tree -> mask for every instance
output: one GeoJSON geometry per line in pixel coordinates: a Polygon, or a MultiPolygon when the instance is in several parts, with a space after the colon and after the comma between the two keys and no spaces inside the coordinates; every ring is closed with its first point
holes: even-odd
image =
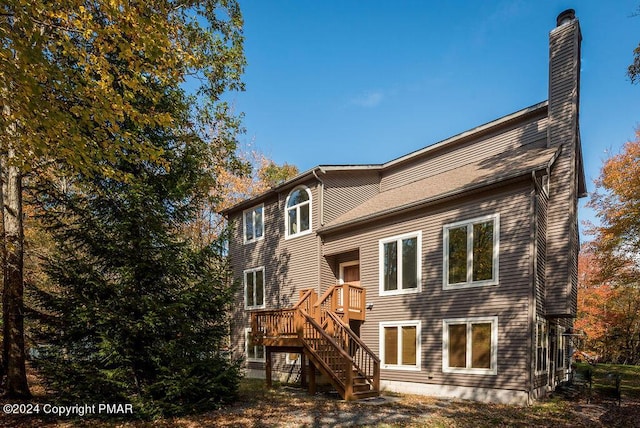
{"type": "MultiPolygon", "coordinates": [[[[633,61],[631,65],[629,65],[627,73],[633,85],[634,84],[640,82],[640,43],[633,51],[634,56],[633,61]]],[[[640,13],[640,6],[637,12],[633,15],[637,17],[640,13]]]]}
{"type": "MultiPolygon", "coordinates": [[[[76,178],[68,188],[56,188],[47,183],[40,193],[41,209],[54,235],[57,250],[45,265],[50,281],[49,290],[38,293],[41,309],[39,318],[41,347],[35,362],[52,390],[64,401],[132,402],[138,415],[149,417],[209,410],[234,398],[240,374],[239,362],[231,360],[224,350],[229,329],[227,315],[233,296],[230,273],[221,242],[215,242],[201,248],[181,233],[182,226],[194,218],[200,201],[207,199],[214,182],[208,166],[216,150],[187,126],[170,129],[143,127],[128,123],[122,126],[133,134],[143,134],[162,151],[160,164],[135,159],[118,159],[109,166],[128,179],[124,182],[102,174],[76,178]]],[[[181,93],[169,88],[165,100],[153,103],[160,111],[187,111],[189,107],[181,93]]]]}
{"type": "Polygon", "coordinates": [[[185,123],[173,116],[173,111],[159,111],[155,107],[168,88],[177,88],[188,80],[198,88],[198,104],[192,99],[189,119],[198,132],[217,142],[218,153],[213,162],[227,162],[235,150],[234,134],[238,129],[238,123],[224,103],[219,102],[220,94],[229,89],[242,89],[240,78],[245,63],[242,51],[242,18],[236,0],[151,0],[143,2],[70,0],[51,2],[43,0],[5,0],[0,7],[0,91],[2,95],[2,114],[0,118],[0,148],[4,223],[3,238],[3,319],[4,323],[3,362],[6,390],[9,396],[26,397],[30,396],[26,379],[23,321],[23,228],[21,210],[23,177],[43,164],[54,164],[66,174],[87,176],[98,175],[126,181],[131,173],[113,167],[119,157],[135,158],[162,166],[164,152],[140,133],[131,133],[123,124],[131,123],[140,128],[170,129],[185,123]]]}
{"type": "Polygon", "coordinates": [[[615,278],[630,283],[638,282],[640,258],[640,128],[636,133],[636,139],[625,144],[621,153],[611,157],[604,163],[600,176],[596,181],[597,189],[592,195],[589,206],[594,209],[601,225],[592,227],[590,231],[595,237],[593,242],[594,252],[600,263],[602,270],[603,279],[615,278]]]}
{"type": "Polygon", "coordinates": [[[597,189],[592,195],[588,205],[594,210],[601,223],[588,231],[595,237],[589,244],[587,256],[589,261],[583,264],[581,276],[585,274],[586,265],[589,267],[588,278],[583,284],[583,307],[590,307],[591,313],[597,315],[586,323],[602,329],[592,337],[601,343],[606,352],[608,358],[614,361],[636,363],[640,362],[640,130],[638,130],[634,141],[626,142],[621,153],[611,157],[604,163],[600,176],[596,181],[597,189]]]}

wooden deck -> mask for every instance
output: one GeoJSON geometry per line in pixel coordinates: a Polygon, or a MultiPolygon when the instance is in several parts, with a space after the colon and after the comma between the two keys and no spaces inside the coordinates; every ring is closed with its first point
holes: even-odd
{"type": "Polygon", "coordinates": [[[319,370],[326,375],[344,399],[351,400],[379,395],[380,360],[349,327],[349,320],[365,321],[365,311],[366,291],[358,285],[346,284],[330,287],[319,299],[314,290],[305,290],[301,292],[299,301],[294,307],[277,310],[260,310],[251,312],[253,343],[265,346],[267,385],[271,384],[272,352],[288,352],[294,349],[303,356],[303,382],[306,377],[306,364],[304,360],[309,359],[309,391],[315,393],[315,371],[319,370]]]}

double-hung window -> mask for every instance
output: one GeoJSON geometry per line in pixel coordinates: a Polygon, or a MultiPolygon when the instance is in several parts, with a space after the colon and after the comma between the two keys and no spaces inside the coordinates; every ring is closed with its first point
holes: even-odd
{"type": "Polygon", "coordinates": [[[443,321],[443,372],[450,373],[484,374],[493,375],[497,374],[497,367],[498,317],[477,317],[471,318],[447,319],[443,321]]]}
{"type": "Polygon", "coordinates": [[[298,187],[293,190],[286,199],[285,226],[285,238],[290,238],[307,234],[311,232],[311,193],[309,189],[305,187],[298,187]]]}
{"type": "Polygon", "coordinates": [[[380,323],[380,344],[382,368],[388,369],[411,370],[420,370],[421,342],[421,322],[416,320],[410,321],[388,322],[380,323]]]}
{"type": "Polygon", "coordinates": [[[263,238],[264,234],[264,204],[256,207],[244,211],[243,216],[244,228],[243,226],[244,234],[244,242],[247,243],[257,241],[263,238]]]}
{"type": "Polygon", "coordinates": [[[244,285],[245,305],[245,309],[259,309],[265,307],[265,298],[264,275],[264,267],[259,268],[244,270],[244,285]]]}
{"type": "Polygon", "coordinates": [[[380,276],[379,281],[380,287],[379,289],[380,295],[389,295],[416,292],[419,292],[421,288],[421,259],[422,233],[420,231],[384,239],[379,241],[379,268],[380,276]]]}
{"type": "Polygon", "coordinates": [[[265,353],[264,346],[255,344],[251,332],[251,328],[245,328],[245,352],[248,361],[259,362],[265,361],[265,353]]]}
{"type": "Polygon", "coordinates": [[[443,229],[444,252],[443,257],[443,289],[451,289],[498,284],[499,236],[499,215],[493,215],[445,225],[443,229]]]}

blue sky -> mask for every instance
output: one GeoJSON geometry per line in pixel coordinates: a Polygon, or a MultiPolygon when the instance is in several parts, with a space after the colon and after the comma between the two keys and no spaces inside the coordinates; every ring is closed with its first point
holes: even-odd
{"type": "MultiPolygon", "coordinates": [[[[241,0],[245,23],[245,51],[248,63],[244,79],[247,91],[230,95],[236,112],[243,112],[246,131],[240,141],[280,163],[295,164],[302,172],[319,164],[355,164],[382,163],[547,99],[548,71],[548,33],[555,25],[558,13],[574,7],[583,33],[580,120],[588,189],[592,191],[603,160],[633,137],[640,122],[640,85],[631,85],[625,73],[640,38],[640,17],[630,17],[640,7],[640,0],[594,1],[424,1],[412,0],[384,1],[327,0],[323,1],[241,0]]],[[[582,199],[580,211],[581,220],[594,218],[582,199]]]]}

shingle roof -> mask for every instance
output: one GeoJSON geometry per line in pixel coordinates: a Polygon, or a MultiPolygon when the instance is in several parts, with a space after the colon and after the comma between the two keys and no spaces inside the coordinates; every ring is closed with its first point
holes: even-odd
{"type": "Polygon", "coordinates": [[[378,194],[364,203],[340,216],[320,229],[319,233],[327,232],[344,227],[376,219],[380,217],[409,209],[444,198],[469,191],[531,173],[533,171],[545,169],[551,165],[557,156],[558,148],[525,147],[520,148],[510,151],[425,178],[400,187],[394,188],[378,194]]]}

